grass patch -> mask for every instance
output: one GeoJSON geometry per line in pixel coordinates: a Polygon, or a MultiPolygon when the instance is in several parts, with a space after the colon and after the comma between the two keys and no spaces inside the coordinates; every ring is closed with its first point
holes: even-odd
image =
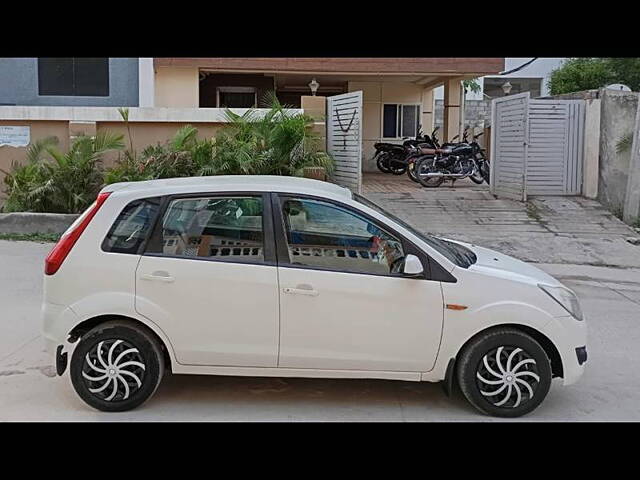
{"type": "Polygon", "coordinates": [[[44,243],[54,243],[58,241],[61,235],[62,234],[48,233],[31,233],[27,234],[11,233],[0,233],[0,240],[17,241],[28,241],[44,243]]]}

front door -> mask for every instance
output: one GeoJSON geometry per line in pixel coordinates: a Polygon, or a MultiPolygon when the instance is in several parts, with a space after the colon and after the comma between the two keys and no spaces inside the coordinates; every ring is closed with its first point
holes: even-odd
{"type": "Polygon", "coordinates": [[[263,232],[270,229],[271,216],[270,203],[263,200],[269,196],[227,194],[223,195],[201,195],[170,199],[136,271],[136,310],[157,324],[170,340],[179,363],[189,365],[276,367],[277,363],[279,307],[277,274],[272,239],[263,232]]]}
{"type": "Polygon", "coordinates": [[[276,213],[275,230],[279,242],[278,251],[281,321],[279,367],[343,370],[365,370],[414,372],[429,371],[434,365],[440,340],[443,320],[443,298],[439,282],[403,276],[400,272],[408,244],[384,227],[347,206],[317,199],[293,196],[280,196],[275,205],[276,213]]]}

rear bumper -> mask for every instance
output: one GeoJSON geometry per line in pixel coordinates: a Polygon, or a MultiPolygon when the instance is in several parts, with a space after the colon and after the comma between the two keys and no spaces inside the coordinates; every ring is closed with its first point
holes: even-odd
{"type": "Polygon", "coordinates": [[[44,341],[44,345],[47,352],[52,358],[56,358],[57,347],[62,345],[66,350],[68,346],[67,337],[71,326],[77,324],[78,318],[76,314],[67,306],[44,302],[41,308],[41,314],[42,320],[41,331],[44,341]]]}

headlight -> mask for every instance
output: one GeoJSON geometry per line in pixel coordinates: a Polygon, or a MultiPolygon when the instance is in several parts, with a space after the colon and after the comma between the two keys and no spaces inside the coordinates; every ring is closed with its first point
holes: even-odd
{"type": "Polygon", "coordinates": [[[571,315],[578,320],[583,320],[583,315],[577,296],[570,290],[564,287],[561,287],[538,284],[540,288],[558,303],[571,315]]]}

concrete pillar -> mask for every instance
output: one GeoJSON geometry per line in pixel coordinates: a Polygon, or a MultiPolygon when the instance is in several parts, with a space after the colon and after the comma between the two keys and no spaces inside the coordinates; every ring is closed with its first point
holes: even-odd
{"type": "Polygon", "coordinates": [[[139,107],[154,107],[155,93],[154,88],[155,78],[153,58],[139,58],[138,72],[139,84],[139,107]]]}
{"type": "Polygon", "coordinates": [[[585,107],[584,153],[583,168],[583,178],[582,195],[588,198],[595,199],[598,194],[599,167],[600,133],[601,99],[587,99],[585,107]]]}
{"type": "Polygon", "coordinates": [[[455,78],[444,83],[444,104],[443,131],[442,142],[451,141],[454,136],[460,134],[460,118],[462,86],[459,78],[455,78]]]}
{"type": "Polygon", "coordinates": [[[435,120],[435,106],[434,89],[424,89],[422,92],[422,107],[421,124],[423,133],[430,135],[434,128],[435,120]]]}
{"type": "Polygon", "coordinates": [[[631,157],[629,167],[629,172],[625,196],[625,200],[623,214],[623,220],[628,224],[640,222],[640,101],[639,101],[636,115],[631,157]]]}

